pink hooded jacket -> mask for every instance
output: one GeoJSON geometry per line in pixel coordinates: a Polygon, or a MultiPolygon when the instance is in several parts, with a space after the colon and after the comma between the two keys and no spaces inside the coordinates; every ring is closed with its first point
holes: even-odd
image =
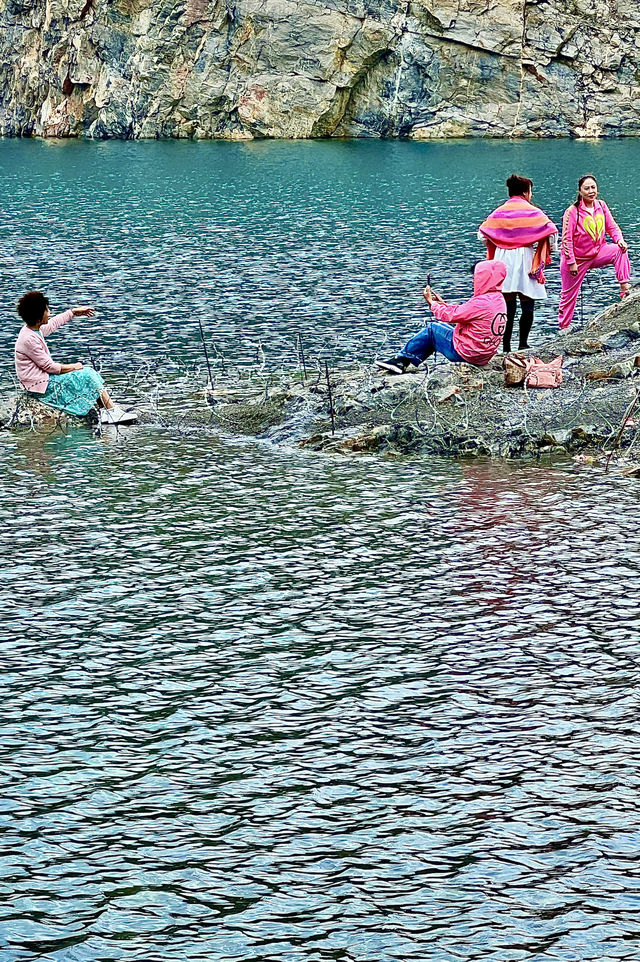
{"type": "Polygon", "coordinates": [[[506,322],[506,304],[501,291],[507,272],[506,265],[499,260],[481,261],[476,267],[474,273],[474,296],[462,305],[452,306],[433,302],[430,309],[438,320],[454,325],[453,343],[457,352],[469,362],[481,366],[487,364],[497,352],[502,341],[506,322]]]}
{"type": "Polygon", "coordinates": [[[61,370],[61,365],[52,359],[47,346],[43,338],[48,336],[72,319],[74,315],[71,309],[52,318],[36,332],[25,325],[20,331],[15,346],[15,367],[17,376],[23,388],[33,393],[44,394],[47,388],[50,374],[59,374],[61,370]]]}

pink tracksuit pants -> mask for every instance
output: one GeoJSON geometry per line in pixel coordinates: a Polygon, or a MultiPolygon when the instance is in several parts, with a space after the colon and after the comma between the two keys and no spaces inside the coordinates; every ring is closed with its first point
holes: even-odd
{"type": "Polygon", "coordinates": [[[568,263],[563,256],[560,261],[561,289],[559,308],[559,327],[563,329],[568,328],[572,320],[581,286],[588,271],[594,268],[603,267],[610,264],[614,265],[618,281],[622,284],[629,281],[631,270],[628,254],[620,249],[616,243],[605,243],[595,256],[587,260],[578,261],[578,274],[572,275],[569,270],[568,263]]]}

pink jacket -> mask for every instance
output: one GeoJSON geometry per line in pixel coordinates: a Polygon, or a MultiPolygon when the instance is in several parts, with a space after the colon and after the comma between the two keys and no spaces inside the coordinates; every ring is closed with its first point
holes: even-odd
{"type": "Polygon", "coordinates": [[[68,310],[63,313],[55,316],[40,328],[40,333],[24,325],[20,331],[15,346],[15,368],[18,379],[23,388],[33,393],[44,394],[47,388],[50,374],[59,374],[61,370],[61,364],[53,361],[46,344],[43,339],[71,320],[74,315],[72,310],[68,310]]]}
{"type": "Polygon", "coordinates": [[[462,305],[452,306],[435,302],[431,304],[431,309],[437,319],[455,326],[453,341],[456,351],[469,362],[480,366],[488,363],[497,352],[501,344],[506,322],[506,304],[501,291],[507,272],[506,265],[499,260],[481,261],[476,267],[474,273],[474,296],[462,305]]]}
{"type": "Polygon", "coordinates": [[[623,238],[622,232],[612,216],[606,204],[596,199],[593,211],[587,210],[582,201],[577,209],[574,204],[566,210],[563,216],[561,253],[568,263],[575,263],[579,260],[587,260],[597,255],[605,242],[605,235],[608,234],[615,243],[623,238]]]}

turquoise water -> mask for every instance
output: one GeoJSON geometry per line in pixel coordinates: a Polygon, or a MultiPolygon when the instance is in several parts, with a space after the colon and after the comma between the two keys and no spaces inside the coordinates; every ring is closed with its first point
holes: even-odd
{"type": "MultiPolygon", "coordinates": [[[[3,287],[2,388],[10,391],[16,296],[31,286],[45,287],[57,305],[95,299],[100,316],[61,331],[50,344],[56,357],[96,356],[117,393],[136,399],[157,386],[168,414],[116,438],[52,428],[0,434],[0,727],[0,962],[129,960],[406,962],[636,959],[638,937],[638,663],[638,481],[572,463],[505,464],[428,459],[337,458],[181,426],[175,414],[206,381],[197,337],[200,318],[217,348],[214,365],[255,365],[259,341],[265,367],[296,363],[294,340],[301,331],[310,356],[347,360],[357,351],[369,356],[421,317],[420,290],[427,269],[454,293],[465,294],[476,223],[510,168],[526,170],[540,185],[537,199],[555,216],[569,202],[574,174],[591,166],[633,246],[639,243],[632,182],[640,145],[628,144],[52,144],[1,141],[3,287]]],[[[594,307],[616,291],[608,276],[589,294],[594,307]]],[[[551,303],[537,330],[553,321],[551,303]]]]}
{"type": "MultiPolygon", "coordinates": [[[[299,332],[312,355],[372,358],[380,348],[403,341],[428,315],[420,294],[428,272],[438,290],[454,298],[469,295],[471,266],[481,251],[475,231],[487,212],[503,199],[505,177],[513,168],[527,172],[536,182],[535,198],[557,222],[574,197],[577,175],[592,168],[634,251],[640,249],[636,180],[640,146],[634,141],[587,144],[570,142],[409,144],[405,143],[102,143],[5,141],[0,144],[0,240],[5,268],[1,308],[5,318],[0,348],[5,356],[16,333],[11,320],[16,299],[26,288],[45,288],[59,308],[75,297],[96,303],[101,316],[60,336],[69,350],[86,357],[88,349],[117,369],[167,357],[186,365],[200,360],[198,318],[222,354],[232,363],[253,359],[259,340],[270,364],[292,357],[299,332]]],[[[618,295],[613,272],[603,272],[585,289],[584,317],[618,295]]],[[[557,264],[549,271],[550,301],[540,309],[535,339],[554,329],[559,280],[557,264]]]]}

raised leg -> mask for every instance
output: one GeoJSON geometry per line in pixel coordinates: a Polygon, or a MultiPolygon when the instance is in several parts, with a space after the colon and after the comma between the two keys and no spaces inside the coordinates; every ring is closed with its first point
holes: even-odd
{"type": "Polygon", "coordinates": [[[629,288],[629,282],[631,274],[631,266],[627,252],[620,249],[617,244],[609,243],[603,246],[591,263],[593,267],[601,267],[613,264],[620,287],[622,292],[626,292],[629,288]]]}
{"type": "Polygon", "coordinates": [[[437,322],[430,322],[425,328],[407,342],[400,352],[400,356],[406,358],[417,366],[436,351],[452,361],[460,361],[464,360],[453,347],[453,336],[454,328],[448,324],[437,322]]]}

